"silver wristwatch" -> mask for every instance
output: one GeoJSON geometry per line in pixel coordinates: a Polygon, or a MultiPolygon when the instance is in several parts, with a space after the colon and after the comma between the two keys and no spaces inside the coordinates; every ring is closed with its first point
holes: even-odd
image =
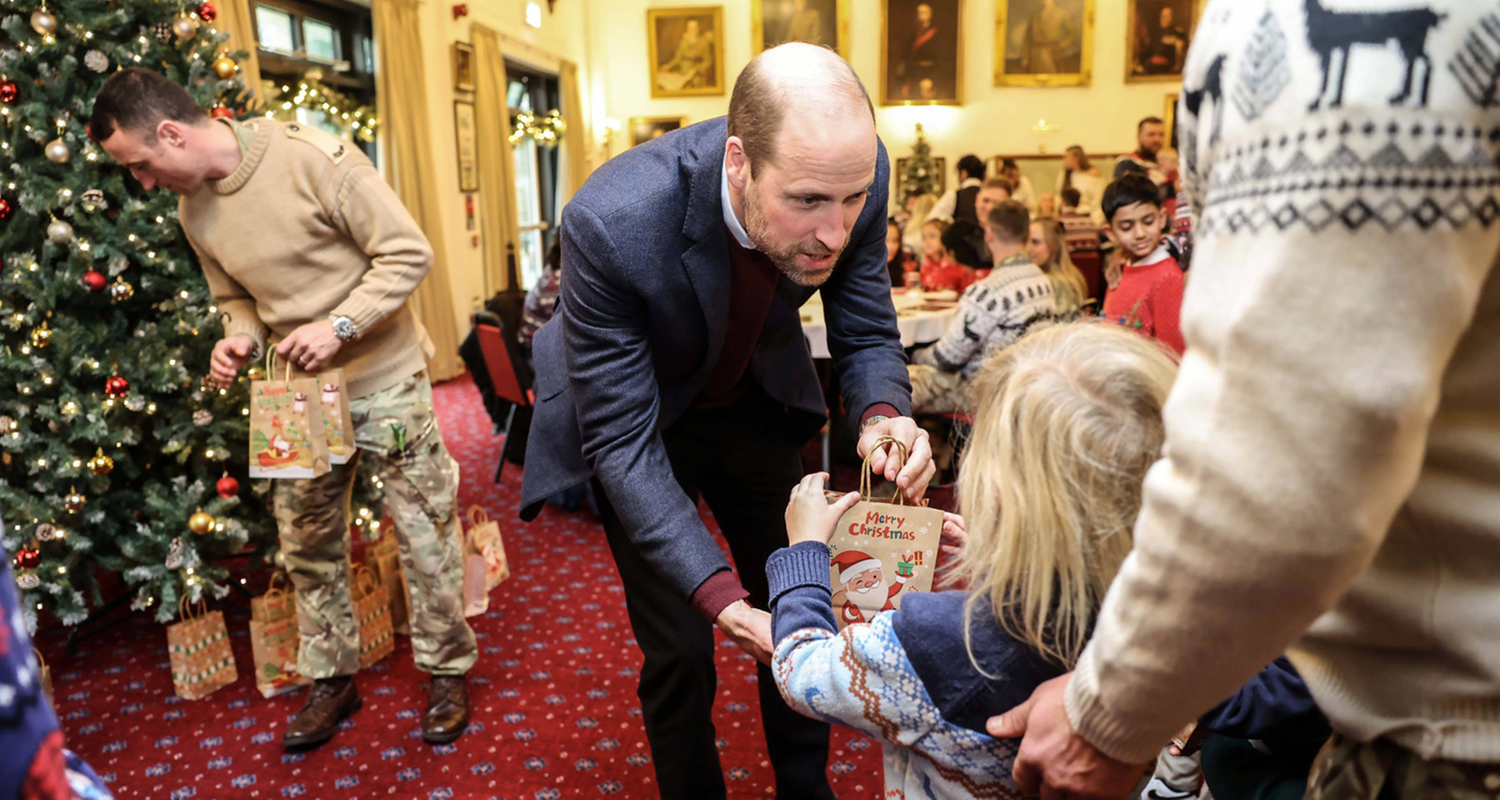
{"type": "Polygon", "coordinates": [[[351,319],[345,316],[330,316],[333,326],[333,330],[336,336],[342,341],[346,342],[354,340],[357,336],[358,332],[356,325],[351,319]]]}
{"type": "Polygon", "coordinates": [[[870,427],[875,424],[890,419],[884,415],[873,415],[866,420],[861,424],[860,431],[861,434],[870,427]]]}

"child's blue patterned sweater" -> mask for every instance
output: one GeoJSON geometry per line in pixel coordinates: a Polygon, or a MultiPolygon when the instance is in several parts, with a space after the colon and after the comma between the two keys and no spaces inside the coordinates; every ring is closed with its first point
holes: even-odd
{"type": "Polygon", "coordinates": [[[899,610],[881,613],[868,625],[853,625],[838,634],[831,602],[828,547],[820,543],[806,542],[776,551],[767,561],[775,651],[773,669],[778,687],[788,703],[805,715],[853,727],[884,742],[885,798],[1019,798],[1011,774],[1018,741],[994,739],[983,732],[986,720],[1024,702],[1039,684],[1063,673],[1003,631],[985,603],[976,607],[972,630],[972,651],[990,680],[971,663],[963,636],[963,591],[908,595],[899,610]]]}

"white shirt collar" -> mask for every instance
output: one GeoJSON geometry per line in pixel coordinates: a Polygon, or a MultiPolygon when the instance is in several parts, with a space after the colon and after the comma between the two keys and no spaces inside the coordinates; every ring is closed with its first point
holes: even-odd
{"type": "Polygon", "coordinates": [[[962,181],[959,187],[961,189],[972,187],[978,187],[982,186],[982,182],[980,179],[969,177],[962,181]]]}
{"type": "Polygon", "coordinates": [[[1149,266],[1160,262],[1170,257],[1171,253],[1168,247],[1166,238],[1164,237],[1158,247],[1152,253],[1141,259],[1131,262],[1128,266],[1149,266]]]}
{"type": "Polygon", "coordinates": [[[734,212],[731,200],[727,170],[727,152],[726,159],[721,165],[721,200],[725,225],[742,248],[749,250],[756,250],[745,229],[734,212]]]}

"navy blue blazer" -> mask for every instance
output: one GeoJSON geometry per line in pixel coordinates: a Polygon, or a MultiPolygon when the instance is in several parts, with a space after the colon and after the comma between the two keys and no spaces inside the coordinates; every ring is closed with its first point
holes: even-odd
{"type": "MultiPolygon", "coordinates": [[[[555,315],[535,336],[536,401],[525,464],[521,517],[533,520],[547,497],[596,477],[637,548],[685,598],[728,563],[673,474],[661,435],[690,407],[710,378],[725,342],[732,267],[721,199],[721,173],[727,136],[725,117],[677,130],[611,159],[591,176],[562,211],[562,291],[555,315]]],[[[885,245],[889,163],[883,144],[878,149],[876,176],[845,250],[822,290],[829,346],[847,408],[855,415],[880,402],[910,414],[910,388],[891,295],[885,245]]],[[[805,442],[824,425],[827,408],[801,329],[799,308],[815,291],[782,278],[748,371],[762,389],[788,410],[793,440],[805,442]]]]}

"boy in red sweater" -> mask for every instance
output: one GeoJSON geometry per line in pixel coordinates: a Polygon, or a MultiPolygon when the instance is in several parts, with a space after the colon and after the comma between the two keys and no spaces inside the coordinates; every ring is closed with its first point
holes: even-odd
{"type": "Polygon", "coordinates": [[[1180,356],[1185,348],[1179,324],[1184,283],[1182,271],[1164,243],[1163,215],[1157,186],[1146,176],[1130,173],[1109,185],[1104,193],[1101,205],[1108,221],[1102,231],[1119,246],[1124,262],[1121,278],[1104,299],[1103,316],[1110,321],[1132,328],[1163,343],[1180,356]]]}

